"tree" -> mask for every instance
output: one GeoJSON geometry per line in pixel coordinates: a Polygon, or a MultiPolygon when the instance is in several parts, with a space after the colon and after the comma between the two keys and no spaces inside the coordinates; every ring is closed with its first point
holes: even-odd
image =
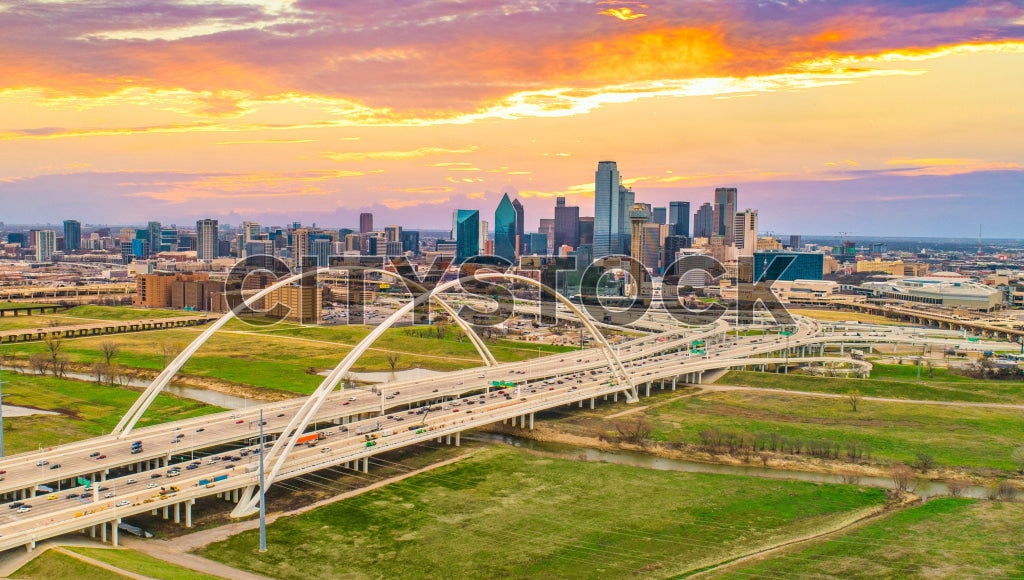
{"type": "Polygon", "coordinates": [[[396,369],[398,363],[401,357],[401,354],[397,352],[388,352],[385,356],[386,361],[389,366],[392,373],[394,373],[396,369]]]}
{"type": "Polygon", "coordinates": [[[44,374],[49,366],[49,358],[44,353],[32,353],[29,358],[29,364],[40,375],[44,374]]]}
{"type": "Polygon", "coordinates": [[[637,445],[646,446],[653,429],[650,423],[645,418],[637,418],[633,423],[622,423],[616,424],[616,428],[623,440],[637,445]]]}
{"type": "Polygon", "coordinates": [[[176,345],[169,343],[161,343],[161,351],[163,367],[167,367],[167,366],[171,361],[177,355],[178,349],[176,345]]]}
{"type": "Polygon", "coordinates": [[[911,484],[914,478],[914,472],[910,467],[903,463],[895,463],[891,469],[891,477],[893,484],[893,489],[899,493],[904,493],[910,490],[911,484]]]}
{"type": "Polygon", "coordinates": [[[946,482],[947,489],[952,497],[961,497],[968,487],[968,484],[965,482],[953,480],[946,482]]]}
{"type": "Polygon", "coordinates": [[[850,407],[852,412],[857,412],[859,404],[861,400],[861,395],[858,390],[855,389],[846,395],[846,400],[850,407]]]}
{"type": "Polygon", "coordinates": [[[112,341],[105,341],[100,343],[99,347],[107,365],[111,364],[113,358],[117,356],[121,349],[117,343],[112,341]]]}
{"type": "Polygon", "coordinates": [[[926,453],[917,453],[917,466],[920,470],[925,471],[932,469],[935,465],[935,461],[934,457],[930,454],[926,453]]]}
{"type": "Polygon", "coordinates": [[[58,360],[62,354],[63,346],[63,334],[59,331],[53,331],[45,334],[43,341],[48,351],[52,371],[57,377],[58,367],[58,360]]]}
{"type": "Polygon", "coordinates": [[[108,372],[109,365],[101,361],[97,361],[93,363],[91,369],[92,373],[95,377],[98,384],[102,384],[104,378],[108,372]]]}
{"type": "Polygon", "coordinates": [[[929,359],[925,363],[926,369],[926,373],[928,378],[932,378],[934,373],[934,365],[933,361],[929,359]]]}
{"type": "Polygon", "coordinates": [[[70,362],[70,358],[66,355],[59,355],[55,362],[53,370],[54,376],[59,377],[65,377],[66,369],[70,362]]]}

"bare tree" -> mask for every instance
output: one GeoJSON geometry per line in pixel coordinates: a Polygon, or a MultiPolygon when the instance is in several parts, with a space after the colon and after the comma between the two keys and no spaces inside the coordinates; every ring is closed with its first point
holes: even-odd
{"type": "Polygon", "coordinates": [[[616,424],[616,428],[623,440],[638,445],[645,446],[649,441],[653,428],[649,421],[641,417],[630,423],[620,423],[616,424]]]}
{"type": "Polygon", "coordinates": [[[392,373],[395,372],[396,368],[401,357],[401,354],[397,352],[388,352],[385,356],[386,361],[392,373]]]}
{"type": "Polygon", "coordinates": [[[97,361],[91,366],[92,373],[95,377],[98,384],[102,384],[104,378],[108,373],[109,365],[101,361],[97,361]]]}
{"type": "Polygon", "coordinates": [[[112,341],[105,341],[100,343],[99,347],[107,365],[111,364],[113,358],[119,354],[121,349],[117,343],[112,341]]]}
{"type": "Polygon", "coordinates": [[[49,366],[49,358],[44,353],[32,353],[29,358],[29,364],[40,375],[44,374],[49,366]]]}
{"type": "Polygon", "coordinates": [[[59,377],[64,377],[66,373],[67,366],[69,365],[70,361],[69,357],[66,355],[59,355],[54,364],[54,369],[53,367],[54,376],[59,377]]]}
{"type": "Polygon", "coordinates": [[[952,480],[946,482],[947,489],[952,497],[961,497],[968,487],[967,483],[960,481],[952,480]]]}
{"type": "Polygon", "coordinates": [[[929,359],[925,361],[926,372],[928,378],[932,378],[934,373],[934,364],[932,360],[929,359]]]}
{"type": "Polygon", "coordinates": [[[1011,500],[1015,499],[1018,490],[1012,482],[1008,480],[1003,480],[997,486],[996,490],[998,498],[1004,500],[1011,500]]]}
{"type": "Polygon", "coordinates": [[[846,400],[850,407],[852,412],[857,412],[861,399],[861,395],[859,391],[855,389],[846,395],[846,400]]]}
{"type": "Polygon", "coordinates": [[[904,493],[910,490],[914,477],[914,472],[910,467],[903,463],[895,463],[891,469],[891,477],[893,484],[893,489],[900,493],[904,493]]]}
{"type": "Polygon", "coordinates": [[[63,336],[61,332],[57,331],[52,331],[45,334],[43,341],[48,351],[50,360],[51,369],[56,377],[58,368],[58,362],[63,350],[63,336]]]}
{"type": "Polygon", "coordinates": [[[171,343],[161,343],[162,367],[166,367],[177,354],[179,350],[177,346],[171,343]]]}

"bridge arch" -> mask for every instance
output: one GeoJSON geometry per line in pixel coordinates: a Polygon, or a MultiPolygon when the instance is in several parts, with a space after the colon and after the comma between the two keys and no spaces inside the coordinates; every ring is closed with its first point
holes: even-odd
{"type": "MultiPolygon", "coordinates": [[[[461,283],[461,278],[437,285],[431,293],[422,295],[404,305],[378,326],[344,357],[307,399],[282,432],[282,436],[276,440],[263,459],[272,464],[269,474],[265,474],[264,485],[268,487],[273,484],[292,450],[297,439],[312,421],[318,411],[361,355],[389,328],[414,309],[417,304],[434,294],[446,291],[461,283]]],[[[556,291],[534,279],[504,272],[478,272],[473,275],[477,279],[509,279],[538,287],[541,291],[550,293],[579,319],[598,343],[611,368],[618,373],[628,385],[626,392],[627,402],[633,403],[639,400],[636,388],[617,354],[587,315],[574,304],[556,291]]],[[[254,487],[249,487],[232,513],[232,517],[243,517],[255,512],[259,500],[254,487]]]]}
{"type": "MultiPolygon", "coordinates": [[[[273,291],[301,280],[309,276],[330,272],[330,267],[304,271],[287,277],[245,299],[238,305],[230,310],[208,327],[166,366],[133,404],[111,433],[119,438],[128,435],[159,394],[170,382],[177,373],[202,345],[210,339],[215,333],[240,312],[273,291]]],[[[447,312],[467,335],[484,362],[485,366],[493,366],[497,361],[484,342],[470,325],[457,315],[453,308],[439,296],[427,291],[423,286],[414,280],[410,280],[397,273],[382,269],[368,268],[368,272],[394,277],[424,292],[447,312]]]]}

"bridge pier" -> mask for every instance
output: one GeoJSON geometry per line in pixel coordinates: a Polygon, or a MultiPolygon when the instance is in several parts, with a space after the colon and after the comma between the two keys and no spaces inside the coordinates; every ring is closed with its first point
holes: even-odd
{"type": "Polygon", "coordinates": [[[455,435],[455,446],[460,446],[461,442],[461,437],[460,439],[461,432],[456,432],[455,435]]]}
{"type": "Polygon", "coordinates": [[[363,460],[363,473],[368,473],[369,471],[369,457],[364,457],[363,460]]]}
{"type": "Polygon", "coordinates": [[[169,517],[169,507],[167,506],[163,506],[162,511],[162,519],[166,521],[169,517]]]}
{"type": "Polygon", "coordinates": [[[173,518],[174,523],[179,524],[181,523],[181,503],[174,503],[173,518]]]}
{"type": "Polygon", "coordinates": [[[648,381],[645,385],[645,396],[649,398],[650,396],[651,385],[651,381],[648,381]]]}
{"type": "Polygon", "coordinates": [[[111,527],[111,534],[112,538],[111,542],[113,547],[119,547],[119,527],[118,527],[121,522],[121,518],[118,518],[110,523],[111,527]]]}
{"type": "Polygon", "coordinates": [[[107,526],[106,522],[100,524],[100,528],[101,542],[106,543],[107,541],[107,526]]]}
{"type": "Polygon", "coordinates": [[[678,376],[673,376],[672,378],[671,389],[673,392],[676,391],[677,386],[677,382],[678,376]]]}
{"type": "Polygon", "coordinates": [[[532,411],[529,415],[529,430],[533,430],[534,428],[534,421],[535,415],[532,411]]]}
{"type": "Polygon", "coordinates": [[[196,500],[193,498],[185,502],[185,528],[192,528],[192,508],[196,500]]]}
{"type": "Polygon", "coordinates": [[[595,399],[596,398],[592,397],[590,399],[590,408],[592,411],[595,407],[595,399]]]}
{"type": "Polygon", "coordinates": [[[34,550],[36,546],[36,542],[35,540],[31,540],[30,542],[25,545],[27,553],[28,552],[30,552],[34,550]]]}

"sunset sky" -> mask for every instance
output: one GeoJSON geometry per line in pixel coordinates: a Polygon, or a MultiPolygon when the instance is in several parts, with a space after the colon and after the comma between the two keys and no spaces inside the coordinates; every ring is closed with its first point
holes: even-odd
{"type": "Polygon", "coordinates": [[[490,0],[432,1],[240,0],[0,1],[0,222],[52,224],[71,217],[86,223],[191,223],[208,216],[230,223],[356,225],[359,211],[374,211],[376,224],[443,229],[455,208],[477,209],[490,221],[502,191],[516,192],[527,208],[527,229],[553,214],[554,195],[567,194],[583,215],[593,215],[593,179],[598,160],[614,160],[639,200],[665,206],[671,200],[710,201],[715,186],[738,186],[741,208],[759,208],[762,232],[815,234],[975,236],[983,223],[986,237],[1024,237],[1024,5],[1021,1],[901,0],[510,1],[490,0]]]}

